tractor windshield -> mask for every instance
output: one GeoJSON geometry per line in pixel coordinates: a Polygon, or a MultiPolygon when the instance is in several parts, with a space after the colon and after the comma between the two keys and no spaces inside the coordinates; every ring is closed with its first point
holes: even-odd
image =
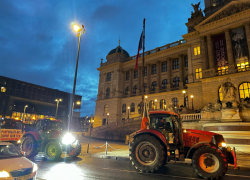
{"type": "Polygon", "coordinates": [[[62,131],[62,122],[54,121],[50,121],[50,125],[49,129],[51,130],[55,130],[62,131]]]}
{"type": "Polygon", "coordinates": [[[171,115],[169,114],[151,114],[149,115],[150,119],[150,123],[152,128],[155,129],[162,130],[160,129],[164,130],[163,129],[168,131],[172,133],[173,131],[173,124],[171,120],[171,115]]]}

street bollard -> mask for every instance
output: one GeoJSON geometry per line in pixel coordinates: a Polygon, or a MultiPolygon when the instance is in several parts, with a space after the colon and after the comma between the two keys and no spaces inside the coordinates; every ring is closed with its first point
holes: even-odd
{"type": "Polygon", "coordinates": [[[106,150],[105,155],[107,155],[107,146],[108,144],[106,140],[106,150]]]}
{"type": "Polygon", "coordinates": [[[87,152],[88,154],[89,152],[89,142],[88,140],[87,152]]]}

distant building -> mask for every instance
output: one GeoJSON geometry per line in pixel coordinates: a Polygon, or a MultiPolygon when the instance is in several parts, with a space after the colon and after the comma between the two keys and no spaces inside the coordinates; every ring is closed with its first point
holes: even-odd
{"type": "MultiPolygon", "coordinates": [[[[114,122],[121,121],[129,117],[134,118],[141,116],[140,103],[143,90],[148,97],[149,108],[165,109],[170,106],[182,106],[186,101],[186,106],[192,109],[192,102],[191,97],[193,97],[193,106],[194,110],[203,109],[208,103],[222,100],[221,84],[229,80],[237,89],[237,101],[240,102],[250,94],[250,71],[249,67],[250,45],[250,2],[245,0],[205,0],[205,6],[204,15],[198,4],[192,5],[195,10],[191,12],[191,17],[187,19],[186,25],[188,33],[182,36],[184,39],[150,50],[145,53],[145,66],[142,68],[142,54],[140,54],[138,65],[138,71],[135,71],[135,66],[136,56],[130,56],[120,45],[110,51],[106,57],[107,61],[101,63],[98,69],[100,73],[97,99],[96,103],[94,127],[100,126],[110,122],[114,122]],[[184,99],[183,89],[186,91],[184,99]],[[144,81],[142,84],[142,76],[144,76],[144,81]],[[141,73],[144,68],[144,74],[141,73]]],[[[170,36],[167,32],[165,36],[170,36]]],[[[165,23],[168,23],[167,18],[165,23]]]]}
{"type": "MultiPolygon", "coordinates": [[[[17,119],[25,119],[26,121],[30,121],[45,118],[55,118],[56,111],[57,107],[57,103],[56,99],[60,100],[58,106],[57,119],[67,120],[70,108],[70,100],[71,94],[69,93],[33,84],[17,80],[2,76],[0,76],[0,85],[1,89],[0,96],[0,117],[11,117],[17,119]]],[[[81,109],[81,100],[82,96],[76,95],[75,98],[74,109],[81,109]]]]}

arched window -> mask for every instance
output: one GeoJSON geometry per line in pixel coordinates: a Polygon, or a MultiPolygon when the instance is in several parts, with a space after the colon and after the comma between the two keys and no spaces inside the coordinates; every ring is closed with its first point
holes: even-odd
{"type": "Polygon", "coordinates": [[[133,103],[131,103],[131,111],[129,112],[135,112],[135,104],[133,103]]]}
{"type": "Polygon", "coordinates": [[[165,99],[161,99],[163,100],[160,100],[160,109],[166,109],[166,103],[165,99]]]}
{"type": "Polygon", "coordinates": [[[188,84],[188,76],[186,76],[185,79],[185,83],[188,84]]]}
{"type": "Polygon", "coordinates": [[[173,87],[179,87],[179,83],[180,79],[179,77],[175,77],[173,80],[173,87]]]}
{"type": "Polygon", "coordinates": [[[174,106],[177,106],[178,104],[178,98],[173,98],[172,101],[174,106]]]}
{"type": "Polygon", "coordinates": [[[126,113],[126,104],[123,104],[122,107],[122,113],[126,113]]]}
{"type": "Polygon", "coordinates": [[[128,95],[129,87],[126,87],[125,90],[125,95],[128,95]]]}
{"type": "Polygon", "coordinates": [[[152,85],[151,90],[154,91],[155,91],[156,83],[156,81],[152,82],[152,85]]]}
{"type": "Polygon", "coordinates": [[[219,93],[219,100],[222,101],[223,99],[222,90],[221,92],[222,88],[220,86],[219,90],[218,95],[219,93]]]}
{"type": "Polygon", "coordinates": [[[162,89],[167,89],[168,80],[166,79],[165,78],[162,82],[162,89]]]}
{"type": "Polygon", "coordinates": [[[133,94],[136,94],[137,86],[136,84],[133,89],[133,94]]]}
{"type": "Polygon", "coordinates": [[[104,112],[105,114],[108,113],[108,105],[105,105],[104,108],[104,112]]]}
{"type": "Polygon", "coordinates": [[[154,101],[153,100],[149,102],[149,109],[154,109],[154,101]]]}
{"type": "Polygon", "coordinates": [[[250,83],[246,82],[241,84],[240,83],[239,89],[239,93],[240,99],[244,99],[248,97],[249,99],[250,95],[250,83]]]}
{"type": "Polygon", "coordinates": [[[110,95],[110,88],[107,88],[106,91],[106,96],[109,97],[110,95]]]}

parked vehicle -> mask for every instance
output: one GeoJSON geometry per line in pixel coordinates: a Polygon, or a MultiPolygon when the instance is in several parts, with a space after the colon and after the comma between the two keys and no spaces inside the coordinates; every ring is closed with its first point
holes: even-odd
{"type": "Polygon", "coordinates": [[[12,144],[7,142],[0,142],[0,179],[11,180],[35,180],[36,178],[37,169],[38,169],[37,165],[29,160],[23,156],[21,152],[12,144]]]}
{"type": "Polygon", "coordinates": [[[36,122],[33,126],[29,125],[30,126],[25,127],[25,132],[23,135],[21,142],[21,149],[26,153],[26,157],[32,157],[36,156],[39,152],[44,152],[45,154],[45,158],[52,161],[60,158],[63,151],[66,151],[69,156],[73,158],[73,157],[77,157],[80,154],[81,150],[81,145],[80,143],[72,134],[68,133],[62,131],[62,122],[59,120],[41,119],[36,122]]]}
{"type": "Polygon", "coordinates": [[[9,118],[0,118],[0,141],[10,142],[16,144],[17,144],[21,142],[22,130],[23,126],[21,125],[23,124],[22,121],[9,118]]]}
{"type": "Polygon", "coordinates": [[[224,176],[227,171],[228,163],[236,165],[235,151],[229,147],[228,148],[222,135],[206,131],[189,129],[182,129],[182,122],[177,113],[165,111],[150,111],[146,129],[142,129],[134,133],[132,142],[130,148],[130,159],[135,168],[142,172],[154,172],[171,160],[180,161],[185,161],[185,157],[192,159],[192,164],[194,169],[198,174],[200,176],[207,179],[218,179],[224,176]]]}

